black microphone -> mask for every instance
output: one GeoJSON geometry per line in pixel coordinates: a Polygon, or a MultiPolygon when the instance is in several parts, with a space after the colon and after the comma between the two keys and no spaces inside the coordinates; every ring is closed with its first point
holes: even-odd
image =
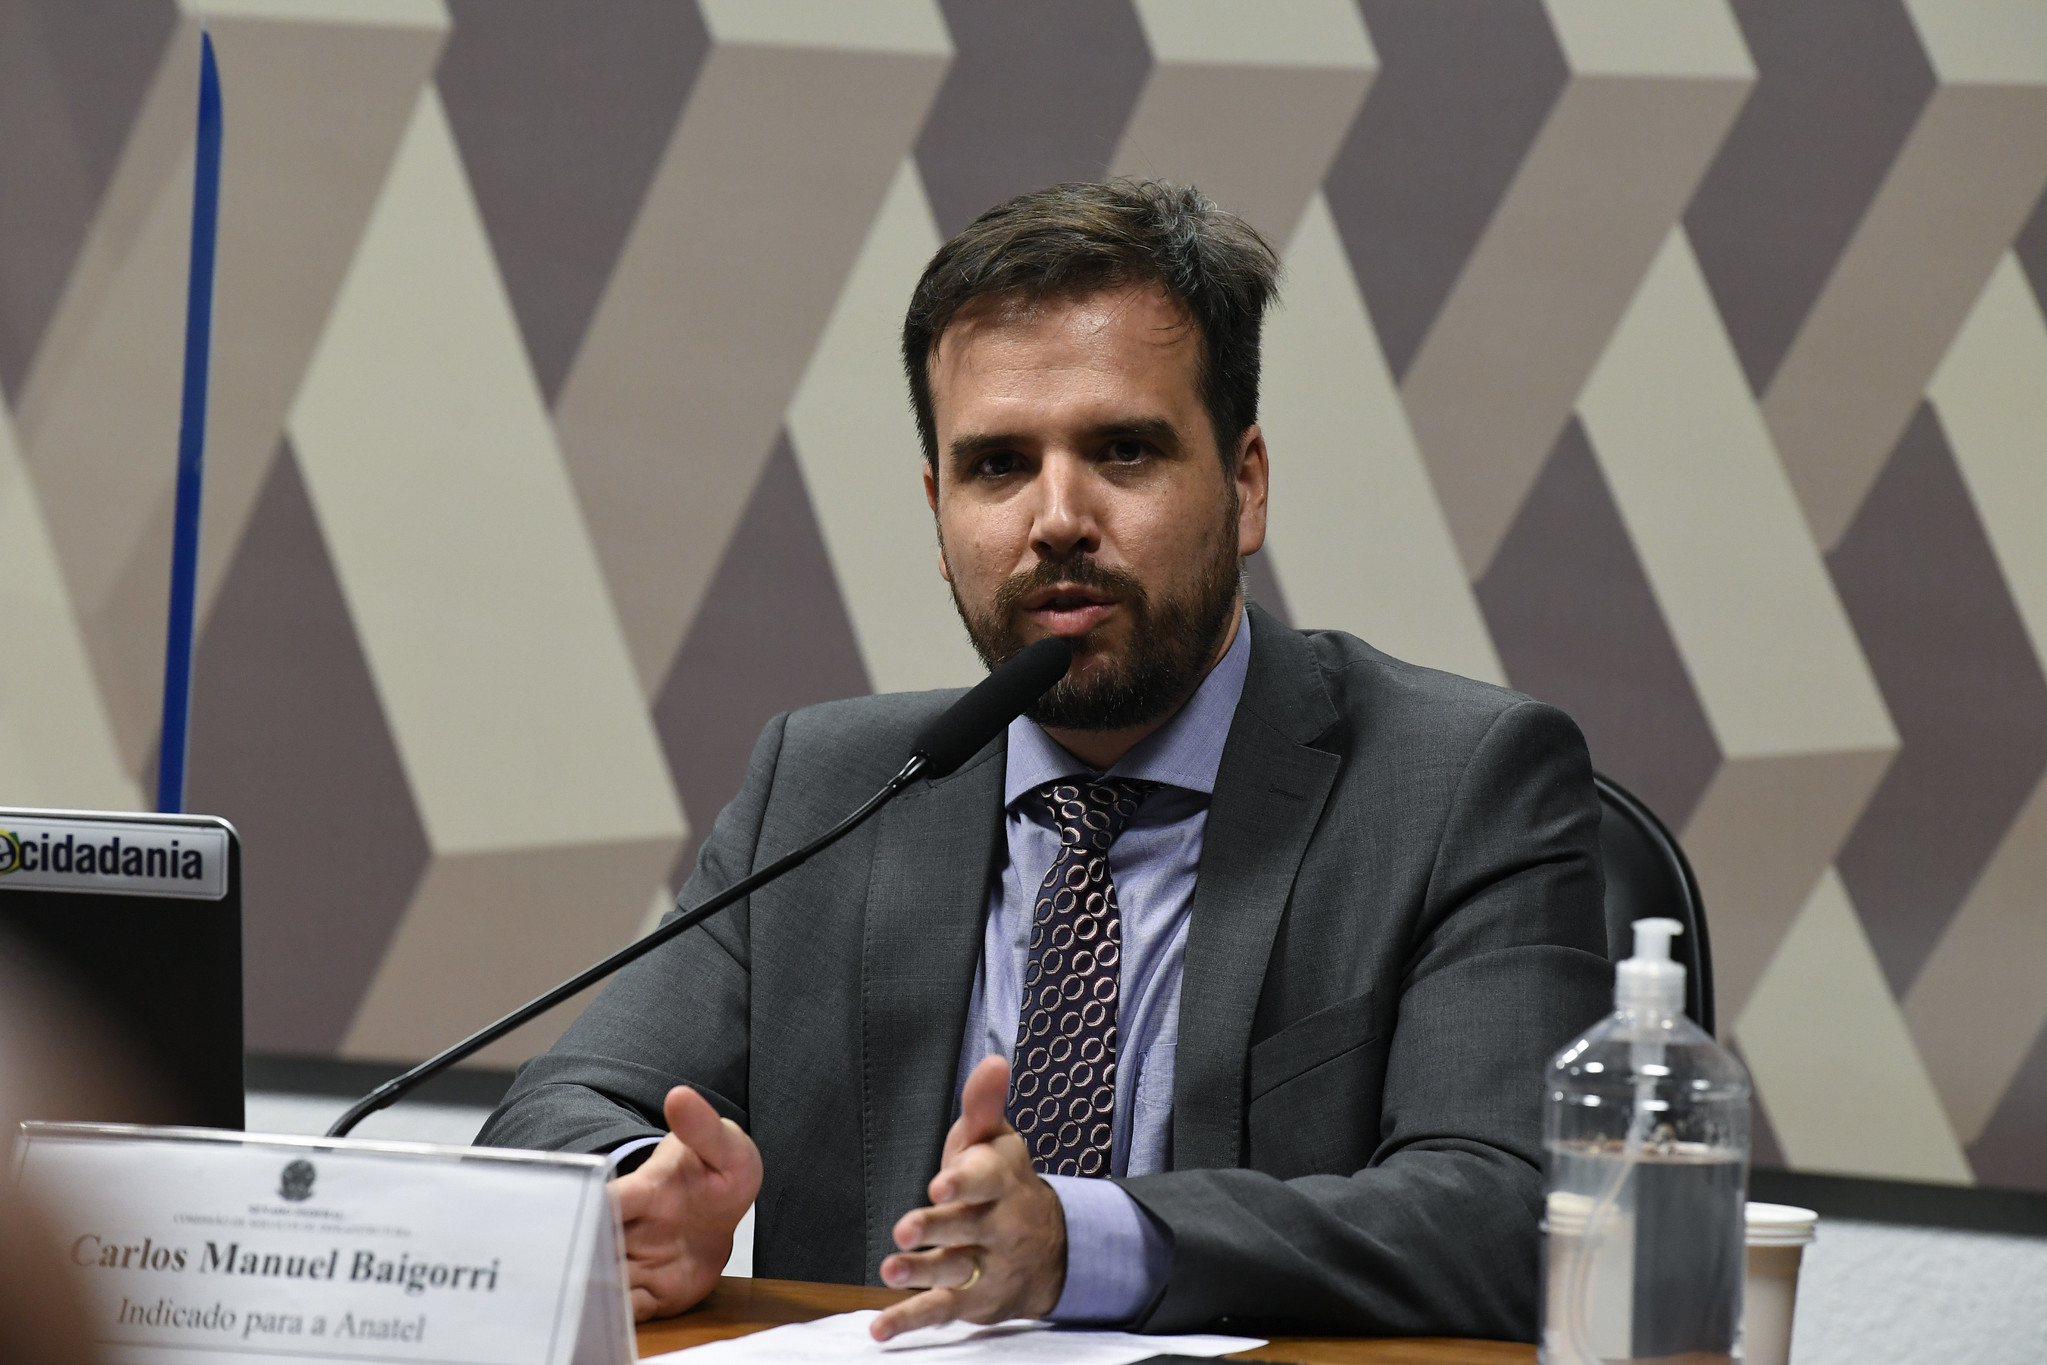
{"type": "Polygon", "coordinates": [[[951,774],[1063,678],[1073,659],[1069,641],[1049,636],[1018,652],[919,732],[905,765],[867,802],[815,840],[737,882],[700,905],[673,918],[617,952],[373,1090],[344,1113],[327,1131],[327,1137],[345,1137],[363,1118],[390,1105],[432,1077],[808,860],[859,826],[918,777],[939,778],[951,774]]]}

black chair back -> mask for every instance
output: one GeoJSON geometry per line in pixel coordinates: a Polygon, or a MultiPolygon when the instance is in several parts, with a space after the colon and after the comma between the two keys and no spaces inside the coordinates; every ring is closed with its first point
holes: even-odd
{"type": "Polygon", "coordinates": [[[1708,1034],[1716,1032],[1710,943],[1704,909],[1693,871],[1674,835],[1643,802],[1611,779],[1595,772],[1594,783],[1601,805],[1600,841],[1605,871],[1605,912],[1610,959],[1617,961],[1633,954],[1632,922],[1641,918],[1666,917],[1684,925],[1684,933],[1672,943],[1672,957],[1686,968],[1686,1014],[1708,1034]]]}
{"type": "Polygon", "coordinates": [[[27,951],[33,962],[98,1011],[146,1074],[161,1083],[170,1114],[36,1114],[38,1119],[164,1119],[189,1125],[240,1129],[244,1124],[241,875],[238,837],[226,821],[204,816],[0,809],[0,938],[27,951]]]}

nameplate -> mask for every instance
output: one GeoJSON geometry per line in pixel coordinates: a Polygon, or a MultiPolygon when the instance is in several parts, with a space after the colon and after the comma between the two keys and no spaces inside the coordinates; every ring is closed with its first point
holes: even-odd
{"type": "Polygon", "coordinates": [[[12,816],[0,817],[0,890],[25,889],[218,900],[227,894],[229,833],[222,827],[191,823],[12,816]]]}
{"type": "Polygon", "coordinates": [[[355,1361],[437,1365],[627,1365],[634,1357],[619,1233],[602,1158],[399,1143],[244,1134],[217,1130],[28,1122],[18,1145],[18,1181],[42,1210],[87,1296],[98,1360],[123,1365],[355,1361]]]}

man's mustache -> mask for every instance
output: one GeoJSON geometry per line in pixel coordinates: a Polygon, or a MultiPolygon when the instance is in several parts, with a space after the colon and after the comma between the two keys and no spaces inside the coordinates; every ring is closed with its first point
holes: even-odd
{"type": "Polygon", "coordinates": [[[1141,616],[1148,601],[1142,582],[1132,574],[1103,566],[1090,556],[1082,554],[1057,560],[1043,560],[1029,569],[1011,576],[995,591],[994,606],[996,617],[1007,624],[1014,624],[1025,600],[1036,593],[1063,585],[1072,585],[1097,590],[1126,604],[1141,616]]]}

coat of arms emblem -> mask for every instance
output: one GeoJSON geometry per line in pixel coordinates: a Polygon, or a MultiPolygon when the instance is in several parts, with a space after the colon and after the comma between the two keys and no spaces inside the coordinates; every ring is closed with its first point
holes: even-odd
{"type": "Polygon", "coordinates": [[[292,1202],[302,1202],[311,1196],[317,1172],[311,1162],[303,1159],[294,1159],[283,1168],[278,1193],[282,1199],[292,1202]]]}

